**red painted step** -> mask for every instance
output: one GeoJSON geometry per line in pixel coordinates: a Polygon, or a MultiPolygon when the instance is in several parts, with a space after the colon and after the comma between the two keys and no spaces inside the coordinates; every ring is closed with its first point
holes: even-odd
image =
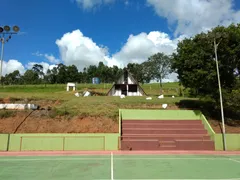
{"type": "Polygon", "coordinates": [[[121,143],[121,150],[157,150],[159,147],[159,141],[157,140],[146,140],[142,139],[140,140],[122,140],[121,143]]]}
{"type": "Polygon", "coordinates": [[[121,150],[163,150],[214,150],[214,142],[212,141],[190,141],[186,140],[182,141],[176,141],[176,144],[168,144],[166,143],[162,145],[160,144],[162,143],[154,140],[149,141],[145,140],[129,140],[127,141],[125,140],[121,141],[121,150]]]}
{"type": "Polygon", "coordinates": [[[172,141],[159,141],[160,147],[176,147],[176,141],[174,140],[170,140],[172,141]]]}
{"type": "Polygon", "coordinates": [[[179,148],[177,149],[186,150],[184,149],[189,150],[215,150],[215,146],[214,141],[210,140],[176,140],[176,146],[179,148]]]}
{"type": "Polygon", "coordinates": [[[149,133],[154,134],[207,134],[207,130],[203,129],[195,129],[197,130],[191,129],[144,129],[128,128],[124,128],[126,129],[122,129],[122,133],[123,135],[130,134],[151,134],[149,133]]]}
{"type": "Polygon", "coordinates": [[[175,124],[202,124],[202,121],[200,120],[122,120],[122,124],[133,123],[147,123],[147,124],[151,123],[149,124],[154,123],[160,123],[165,124],[163,123],[168,124],[168,123],[175,124]]]}
{"type": "Polygon", "coordinates": [[[122,141],[121,144],[121,150],[214,150],[214,145],[213,141],[203,142],[202,143],[196,142],[188,142],[190,141],[181,142],[180,144],[176,143],[176,145],[166,145],[161,146],[159,142],[155,141],[149,141],[141,140],[139,141],[122,141]]]}
{"type": "Polygon", "coordinates": [[[177,138],[171,137],[154,137],[148,136],[150,137],[141,136],[137,137],[139,136],[132,137],[134,136],[123,136],[122,135],[121,140],[133,140],[144,139],[142,138],[146,139],[150,139],[151,141],[151,139],[155,140],[164,141],[179,140],[211,140],[209,136],[201,137],[203,136],[199,137],[175,137],[177,138]]]}

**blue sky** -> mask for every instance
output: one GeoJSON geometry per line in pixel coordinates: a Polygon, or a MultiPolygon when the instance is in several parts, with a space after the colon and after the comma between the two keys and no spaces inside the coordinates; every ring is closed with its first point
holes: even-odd
{"type": "Polygon", "coordinates": [[[239,1],[227,0],[215,0],[211,1],[199,0],[57,0],[1,0],[1,6],[3,16],[0,17],[0,26],[9,25],[18,25],[22,31],[19,34],[14,36],[5,46],[5,52],[4,56],[5,66],[5,74],[18,68],[22,73],[34,63],[42,63],[45,69],[51,68],[53,64],[61,62],[67,65],[74,64],[81,70],[85,66],[92,64],[96,64],[101,61],[110,66],[117,65],[122,67],[129,62],[137,62],[141,63],[151,55],[157,52],[163,52],[169,54],[175,50],[178,41],[187,36],[191,36],[202,31],[213,27],[217,25],[227,25],[230,23],[238,23],[240,20],[240,5],[239,1]]]}

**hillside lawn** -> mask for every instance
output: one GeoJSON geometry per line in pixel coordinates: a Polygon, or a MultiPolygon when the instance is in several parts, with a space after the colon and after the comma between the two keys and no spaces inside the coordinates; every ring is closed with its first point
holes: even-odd
{"type": "MultiPolygon", "coordinates": [[[[0,100],[3,103],[31,103],[39,105],[42,110],[31,112],[30,110],[18,111],[0,110],[0,133],[29,133],[40,132],[44,133],[48,132],[57,133],[57,132],[66,133],[95,132],[118,132],[118,109],[163,109],[161,104],[168,103],[168,109],[187,109],[184,107],[180,107],[178,103],[186,101],[198,101],[198,98],[179,97],[179,87],[178,83],[163,83],[163,89],[164,99],[158,99],[160,87],[157,83],[155,84],[146,84],[142,85],[143,89],[153,100],[146,100],[146,96],[140,97],[127,97],[123,99],[117,97],[105,96],[113,84],[100,84],[96,85],[92,84],[77,84],[77,88],[76,92],[71,91],[67,92],[66,89],[66,85],[60,84],[48,85],[50,84],[31,85],[0,86],[0,100]],[[77,97],[73,94],[77,92],[81,93],[87,90],[93,95],[88,97],[77,97]],[[171,97],[175,95],[175,99],[171,97]]],[[[216,131],[220,131],[218,121],[214,120],[210,120],[216,131]]],[[[231,128],[231,132],[238,132],[239,127],[237,130],[227,126],[227,130],[231,128]]],[[[185,96],[188,94],[186,90],[184,91],[185,96]]]]}

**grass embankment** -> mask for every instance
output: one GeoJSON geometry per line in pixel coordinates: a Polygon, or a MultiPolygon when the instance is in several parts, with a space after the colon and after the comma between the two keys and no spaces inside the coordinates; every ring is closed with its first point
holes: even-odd
{"type": "Polygon", "coordinates": [[[108,91],[111,88],[112,84],[101,84],[97,85],[91,84],[77,84],[77,92],[82,92],[86,90],[90,91],[95,96],[83,97],[76,97],[72,91],[66,92],[66,85],[61,84],[51,85],[30,85],[4,86],[0,88],[0,99],[8,99],[9,102],[28,103],[34,103],[38,104],[42,106],[49,106],[53,108],[55,112],[52,115],[52,117],[60,115],[69,116],[79,116],[83,117],[92,116],[101,116],[113,118],[117,118],[118,114],[118,109],[122,108],[134,108],[141,109],[139,108],[156,109],[162,109],[161,105],[166,102],[169,106],[174,105],[181,100],[190,98],[177,97],[179,92],[179,88],[177,83],[163,83],[163,89],[164,95],[168,96],[163,99],[158,99],[157,97],[159,94],[159,84],[146,84],[142,85],[144,91],[154,99],[150,100],[146,100],[146,97],[127,97],[123,99],[118,97],[104,96],[108,91]],[[172,95],[176,96],[176,98],[171,98],[172,95]],[[56,104],[55,101],[59,101],[56,104]]]}

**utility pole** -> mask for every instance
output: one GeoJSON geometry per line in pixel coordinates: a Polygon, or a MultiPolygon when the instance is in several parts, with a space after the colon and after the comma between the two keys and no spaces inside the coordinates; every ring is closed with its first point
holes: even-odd
{"type": "Polygon", "coordinates": [[[0,41],[2,46],[1,47],[1,54],[0,59],[1,57],[0,61],[1,59],[0,77],[0,81],[2,84],[2,76],[3,62],[4,48],[4,44],[8,42],[11,38],[13,34],[17,34],[19,30],[19,27],[17,26],[13,26],[11,30],[11,27],[7,25],[3,27],[0,26],[0,41]],[[4,37],[7,36],[7,38],[4,37]]]}
{"type": "Polygon", "coordinates": [[[218,60],[217,51],[218,46],[220,43],[220,41],[217,45],[216,40],[216,39],[214,36],[214,49],[215,55],[216,67],[217,73],[218,83],[219,89],[220,101],[221,111],[222,125],[223,141],[223,147],[225,152],[227,150],[226,143],[225,128],[224,115],[223,106],[222,97],[221,84],[219,72],[218,60]]]}

